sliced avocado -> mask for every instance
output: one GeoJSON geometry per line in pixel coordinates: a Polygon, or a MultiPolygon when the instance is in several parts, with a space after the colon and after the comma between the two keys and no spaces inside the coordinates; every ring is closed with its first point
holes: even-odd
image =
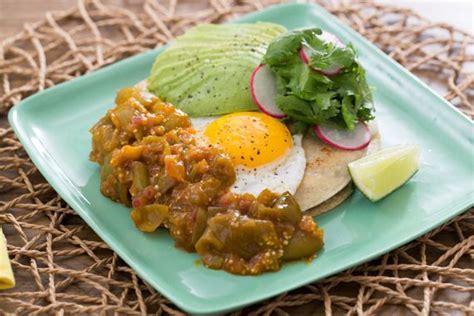
{"type": "Polygon", "coordinates": [[[253,110],[257,109],[251,98],[249,83],[251,74],[254,68],[261,63],[264,54],[268,45],[273,38],[286,31],[285,27],[272,23],[257,23],[253,24],[229,24],[223,25],[205,24],[194,27],[181,36],[177,37],[176,42],[169,47],[156,58],[148,82],[148,90],[166,101],[171,103],[192,117],[216,115],[240,111],[253,110]]]}

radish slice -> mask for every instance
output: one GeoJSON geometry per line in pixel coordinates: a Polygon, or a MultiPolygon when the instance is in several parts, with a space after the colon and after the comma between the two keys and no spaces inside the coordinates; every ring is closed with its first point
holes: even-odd
{"type": "Polygon", "coordinates": [[[322,31],[322,34],[318,36],[324,41],[333,43],[336,46],[340,48],[344,48],[345,46],[343,42],[334,34],[326,31],[322,31]]]}
{"type": "Polygon", "coordinates": [[[345,130],[333,127],[323,126],[318,125],[314,126],[314,130],[317,136],[325,143],[331,146],[341,150],[347,150],[351,151],[365,149],[363,148],[367,147],[371,140],[371,135],[370,131],[368,127],[365,123],[360,122],[355,126],[354,130],[345,130]]]}
{"type": "Polygon", "coordinates": [[[310,56],[309,49],[305,46],[303,44],[299,52],[300,57],[304,63],[304,64],[308,65],[310,60],[310,56]]]}
{"type": "MultiPolygon", "coordinates": [[[[326,76],[332,76],[336,75],[340,73],[342,69],[339,65],[335,64],[331,65],[325,69],[324,70],[312,67],[311,68],[322,74],[326,76]]],[[[307,65],[309,64],[310,56],[310,50],[308,47],[304,46],[300,49],[299,55],[300,53],[300,57],[305,64],[307,65]]]]}
{"type": "MultiPolygon", "coordinates": [[[[336,46],[341,48],[346,47],[339,38],[335,35],[329,32],[323,31],[322,30],[322,34],[318,36],[324,41],[333,43],[336,46]]],[[[339,74],[342,69],[340,65],[334,64],[325,69],[321,69],[313,68],[317,71],[324,75],[329,76],[333,76],[339,74]]],[[[311,55],[311,52],[309,48],[303,45],[299,53],[301,58],[305,64],[309,64],[310,59],[311,55]]]]}
{"type": "Polygon", "coordinates": [[[280,110],[275,101],[275,97],[277,94],[277,87],[275,78],[272,72],[268,66],[261,64],[255,68],[251,76],[250,85],[252,98],[260,110],[266,114],[279,119],[286,117],[286,114],[280,110]]]}

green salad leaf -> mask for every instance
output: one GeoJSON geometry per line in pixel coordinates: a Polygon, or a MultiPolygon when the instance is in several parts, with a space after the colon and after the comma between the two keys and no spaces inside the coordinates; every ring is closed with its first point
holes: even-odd
{"type": "Polygon", "coordinates": [[[374,118],[373,114],[374,110],[372,100],[371,90],[366,81],[365,71],[358,62],[354,48],[350,45],[342,46],[323,40],[321,36],[322,32],[318,27],[290,31],[276,37],[270,44],[263,59],[263,63],[269,66],[276,76],[278,94],[276,100],[277,106],[291,118],[298,123],[298,130],[304,129],[310,125],[317,124],[335,124],[344,128],[353,129],[358,121],[368,121],[374,118]],[[336,65],[342,69],[339,73],[329,77],[321,72],[336,65]],[[309,53],[310,59],[307,66],[303,61],[299,53],[302,46],[309,53]]]}

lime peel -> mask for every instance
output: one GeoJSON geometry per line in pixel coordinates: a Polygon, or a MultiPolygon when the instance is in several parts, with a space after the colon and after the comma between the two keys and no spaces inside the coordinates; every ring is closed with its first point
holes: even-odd
{"type": "Polygon", "coordinates": [[[400,187],[405,183],[418,171],[419,165],[419,147],[415,145],[396,145],[398,146],[389,147],[364,157],[356,161],[352,162],[348,165],[349,172],[357,188],[370,200],[374,202],[380,200],[400,187]]]}

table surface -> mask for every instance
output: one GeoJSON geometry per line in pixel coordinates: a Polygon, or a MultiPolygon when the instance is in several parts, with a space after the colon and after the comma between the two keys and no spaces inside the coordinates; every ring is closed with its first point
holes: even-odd
{"type": "MultiPolygon", "coordinates": [[[[47,11],[59,11],[68,9],[77,4],[77,0],[0,0],[0,41],[22,30],[24,24],[34,22],[42,19],[47,11]]],[[[474,2],[467,0],[448,1],[448,0],[378,0],[375,2],[407,7],[413,9],[421,15],[434,21],[444,22],[449,23],[459,28],[469,32],[474,33],[474,2]]],[[[129,0],[107,0],[103,2],[126,7],[140,6],[139,1],[129,0]]],[[[199,0],[185,0],[190,8],[193,8],[199,0]]]]}

